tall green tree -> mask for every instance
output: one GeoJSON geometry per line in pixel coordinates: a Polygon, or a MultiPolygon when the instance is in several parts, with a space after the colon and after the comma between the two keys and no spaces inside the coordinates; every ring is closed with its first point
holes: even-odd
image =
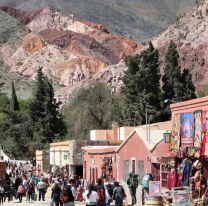
{"type": "Polygon", "coordinates": [[[11,111],[19,111],[20,109],[19,104],[16,93],[14,83],[12,80],[12,94],[10,107],[11,111]]]}
{"type": "Polygon", "coordinates": [[[162,78],[163,85],[162,87],[164,94],[163,93],[164,100],[172,101],[173,102],[177,102],[182,100],[183,88],[183,86],[181,76],[181,69],[179,63],[179,54],[177,50],[177,48],[174,42],[171,40],[165,55],[165,61],[164,74],[162,78]]]}
{"type": "Polygon", "coordinates": [[[196,91],[194,84],[192,80],[192,76],[189,70],[188,69],[184,69],[182,73],[182,77],[183,91],[183,95],[184,101],[186,100],[195,99],[196,97],[195,89],[196,91]]]}
{"type": "Polygon", "coordinates": [[[163,120],[169,120],[171,115],[171,112],[169,106],[170,103],[174,103],[189,100],[195,98],[196,98],[195,91],[195,87],[192,81],[192,77],[189,71],[190,70],[184,69],[182,75],[181,72],[181,68],[179,64],[179,54],[177,50],[176,44],[172,41],[170,41],[170,43],[166,52],[165,57],[165,61],[164,74],[162,79],[163,85],[162,87],[163,91],[163,102],[167,102],[163,104],[163,120]]]}
{"type": "Polygon", "coordinates": [[[151,115],[151,121],[155,122],[160,120],[161,102],[162,94],[161,96],[160,81],[160,76],[158,56],[158,52],[153,46],[151,42],[149,44],[149,48],[140,54],[135,56],[131,56],[126,59],[126,64],[128,68],[125,74],[123,79],[124,85],[122,91],[125,96],[125,103],[123,119],[123,124],[128,125],[140,125],[146,123],[146,117],[148,114],[148,120],[151,115]]]}
{"type": "Polygon", "coordinates": [[[31,102],[29,106],[29,110],[31,119],[35,122],[41,122],[44,118],[45,107],[44,105],[46,93],[45,88],[45,86],[44,82],[45,78],[42,71],[42,67],[40,67],[37,72],[36,82],[36,89],[34,95],[34,97],[31,102]]]}
{"type": "Polygon", "coordinates": [[[54,95],[54,90],[52,84],[48,79],[43,73],[41,68],[40,67],[37,73],[37,84],[36,89],[33,100],[31,102],[29,106],[30,117],[34,124],[34,138],[36,142],[46,143],[51,142],[52,142],[54,138],[58,138],[60,135],[64,135],[66,131],[65,125],[63,121],[62,115],[60,113],[58,109],[59,103],[56,102],[54,95]]]}

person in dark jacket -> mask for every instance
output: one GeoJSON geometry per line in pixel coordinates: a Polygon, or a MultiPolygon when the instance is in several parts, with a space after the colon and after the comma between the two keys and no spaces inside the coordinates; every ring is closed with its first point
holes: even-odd
{"type": "Polygon", "coordinates": [[[27,192],[29,202],[30,200],[31,198],[32,200],[32,195],[35,194],[35,188],[33,183],[31,182],[29,185],[27,192]]]}
{"type": "Polygon", "coordinates": [[[4,186],[4,195],[5,193],[4,200],[5,203],[6,199],[7,198],[8,198],[8,202],[10,202],[11,194],[11,189],[10,184],[8,181],[4,186]]]}
{"type": "Polygon", "coordinates": [[[113,198],[115,201],[115,206],[123,206],[123,201],[126,196],[124,189],[122,185],[118,185],[120,184],[118,182],[114,182],[115,189],[114,187],[113,192],[113,198]]]}
{"type": "Polygon", "coordinates": [[[60,204],[60,199],[61,189],[58,183],[55,183],[53,188],[52,189],[51,199],[54,201],[55,205],[55,206],[59,206],[60,204]]]}
{"type": "Polygon", "coordinates": [[[137,202],[136,195],[136,191],[138,186],[138,182],[137,175],[133,173],[131,173],[130,172],[129,177],[127,181],[127,185],[129,186],[132,202],[132,205],[135,205],[137,202]]]}

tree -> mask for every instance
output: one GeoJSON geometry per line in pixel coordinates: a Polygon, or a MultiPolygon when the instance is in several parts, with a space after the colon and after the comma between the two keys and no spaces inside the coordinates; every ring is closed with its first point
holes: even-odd
{"type": "Polygon", "coordinates": [[[195,99],[196,97],[195,91],[195,87],[192,81],[192,76],[189,70],[188,69],[184,69],[182,75],[183,91],[183,95],[184,93],[183,97],[184,101],[186,100],[195,99]]]}
{"type": "Polygon", "coordinates": [[[171,40],[169,46],[165,55],[165,63],[164,74],[162,79],[163,85],[162,87],[163,91],[163,101],[169,103],[167,104],[163,104],[163,120],[169,120],[171,115],[171,110],[170,112],[169,104],[172,103],[184,101],[196,98],[195,91],[195,87],[192,81],[192,78],[190,73],[188,69],[184,69],[182,75],[181,72],[181,68],[179,64],[179,54],[176,47],[175,43],[171,40]]]}
{"type": "Polygon", "coordinates": [[[37,80],[36,88],[35,92],[34,97],[29,106],[29,110],[31,119],[35,122],[41,122],[44,117],[45,107],[44,109],[45,96],[46,94],[44,82],[44,76],[42,71],[42,67],[41,66],[38,70],[37,75],[36,82],[37,80]]]}
{"type": "Polygon", "coordinates": [[[158,56],[158,52],[153,46],[151,42],[149,44],[149,48],[138,55],[128,57],[125,62],[128,68],[125,74],[123,79],[124,85],[122,91],[125,96],[125,104],[123,120],[123,124],[132,126],[144,124],[146,120],[146,112],[148,112],[148,116],[151,117],[151,121],[154,122],[160,120],[161,102],[160,76],[159,67],[158,56]]]}
{"type": "Polygon", "coordinates": [[[15,89],[14,83],[12,80],[12,95],[10,109],[13,111],[19,111],[20,110],[19,106],[19,102],[18,102],[15,89]]]}
{"type": "MultiPolygon", "coordinates": [[[[32,122],[33,120],[34,126],[34,137],[35,141],[40,142],[43,144],[46,143],[52,142],[55,137],[59,137],[60,135],[64,135],[66,132],[65,123],[64,125],[63,119],[59,111],[58,110],[59,103],[57,103],[54,96],[54,92],[52,84],[48,79],[47,77],[43,75],[42,68],[39,68],[38,72],[37,73],[37,84],[36,89],[33,100],[31,102],[29,106],[29,111],[32,122]]],[[[40,143],[39,146],[41,146],[40,143]]]]}
{"type": "Polygon", "coordinates": [[[181,69],[179,65],[179,55],[175,44],[171,39],[169,46],[165,55],[165,63],[164,74],[162,78],[163,84],[162,88],[164,93],[163,95],[164,99],[164,100],[168,100],[173,102],[177,102],[182,100],[183,86],[181,78],[181,69]]]}
{"type": "Polygon", "coordinates": [[[110,128],[112,123],[116,120],[115,116],[119,113],[117,105],[118,101],[117,95],[113,94],[110,88],[103,83],[95,82],[91,82],[86,88],[82,88],[74,94],[64,112],[69,135],[73,138],[80,139],[89,139],[90,130],[97,129],[106,129],[110,128]]]}

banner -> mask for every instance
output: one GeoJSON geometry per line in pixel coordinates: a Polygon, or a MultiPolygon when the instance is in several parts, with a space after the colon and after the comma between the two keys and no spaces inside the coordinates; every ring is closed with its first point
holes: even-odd
{"type": "Polygon", "coordinates": [[[202,137],[202,111],[195,111],[194,114],[194,146],[197,147],[201,147],[202,137]]]}
{"type": "Polygon", "coordinates": [[[207,156],[208,156],[208,113],[207,111],[203,111],[202,116],[202,142],[201,147],[202,151],[202,155],[207,156]]]}
{"type": "Polygon", "coordinates": [[[194,140],[194,130],[193,126],[194,126],[193,118],[193,114],[191,113],[183,113],[181,116],[181,145],[182,147],[193,146],[194,140]]]}
{"type": "Polygon", "coordinates": [[[174,117],[173,125],[172,129],[172,133],[170,141],[170,150],[175,151],[179,150],[180,144],[180,139],[181,123],[181,114],[176,114],[174,117]]]}

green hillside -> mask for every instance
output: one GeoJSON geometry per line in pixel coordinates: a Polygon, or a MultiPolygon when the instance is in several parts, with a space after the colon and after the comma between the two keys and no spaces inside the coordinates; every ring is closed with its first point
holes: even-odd
{"type": "MultiPolygon", "coordinates": [[[[2,89],[1,90],[2,93],[6,93],[9,97],[11,93],[11,81],[13,80],[15,83],[17,94],[19,98],[24,99],[30,98],[31,96],[34,85],[34,82],[31,80],[14,73],[9,72],[8,68],[3,64],[3,61],[0,52],[0,77],[1,77],[0,81],[5,83],[2,89]]],[[[25,26],[20,23],[14,18],[10,16],[3,12],[0,12],[0,46],[1,46],[6,43],[10,44],[11,46],[15,48],[18,44],[23,36],[27,34],[27,30],[25,26]]]]}
{"type": "Polygon", "coordinates": [[[3,12],[0,12],[0,46],[5,43],[8,43],[14,46],[18,44],[19,40],[21,40],[21,37],[25,36],[27,33],[27,28],[17,20],[9,15],[3,12]]]}

